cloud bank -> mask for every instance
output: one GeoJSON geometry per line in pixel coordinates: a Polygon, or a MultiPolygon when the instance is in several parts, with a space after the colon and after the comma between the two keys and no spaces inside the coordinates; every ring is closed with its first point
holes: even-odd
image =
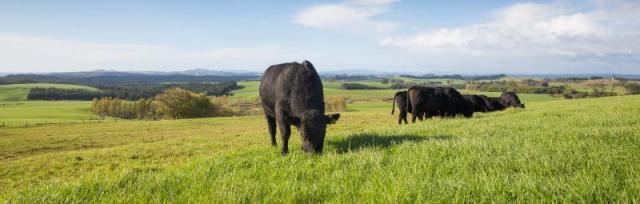
{"type": "Polygon", "coordinates": [[[476,67],[499,71],[517,71],[524,70],[542,72],[582,72],[609,71],[638,72],[640,61],[640,2],[614,2],[594,2],[588,11],[574,9],[571,5],[560,3],[539,4],[531,3],[516,4],[496,11],[491,21],[467,26],[435,29],[417,33],[413,35],[386,38],[379,41],[380,46],[407,53],[416,64],[428,64],[434,67],[449,67],[450,71],[463,67],[476,67]]]}
{"type": "Polygon", "coordinates": [[[77,71],[97,69],[139,70],[178,70],[196,68],[229,69],[262,69],[269,65],[283,62],[301,60],[303,54],[291,52],[278,46],[262,46],[243,48],[227,48],[199,51],[184,51],[166,47],[156,46],[121,44],[97,43],[52,39],[25,35],[5,34],[0,34],[0,60],[0,72],[47,72],[51,70],[62,71],[77,71]]]}

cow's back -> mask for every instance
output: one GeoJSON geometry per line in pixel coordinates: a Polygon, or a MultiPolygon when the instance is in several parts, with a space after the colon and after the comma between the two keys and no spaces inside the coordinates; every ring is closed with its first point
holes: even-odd
{"type": "Polygon", "coordinates": [[[280,104],[283,111],[290,116],[297,116],[306,110],[315,109],[324,115],[324,109],[323,92],[321,80],[312,64],[305,60],[302,64],[294,62],[275,65],[269,67],[262,76],[259,90],[262,104],[266,114],[271,116],[275,116],[275,110],[276,104],[280,104]]]}

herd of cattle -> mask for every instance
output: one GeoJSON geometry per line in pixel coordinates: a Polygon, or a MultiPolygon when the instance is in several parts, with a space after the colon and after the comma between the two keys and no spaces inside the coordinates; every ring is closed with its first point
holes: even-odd
{"type": "Polygon", "coordinates": [[[482,95],[464,94],[460,94],[456,89],[448,87],[428,87],[412,86],[406,91],[397,92],[394,97],[394,102],[391,114],[394,114],[396,104],[399,109],[399,114],[398,123],[402,124],[403,120],[406,125],[408,112],[412,114],[412,122],[415,123],[416,118],[420,120],[431,118],[435,116],[444,117],[453,117],[460,115],[468,118],[473,116],[473,112],[489,112],[503,110],[508,107],[524,108],[525,106],[520,100],[516,93],[512,92],[503,92],[500,97],[489,97],[482,95]]]}
{"type": "MultiPolygon", "coordinates": [[[[321,153],[323,148],[327,125],[334,123],[340,118],[340,114],[333,114],[325,115],[324,99],[322,82],[313,65],[306,60],[301,63],[293,62],[274,65],[270,66],[261,77],[259,91],[261,102],[267,122],[272,145],[277,147],[276,136],[276,128],[280,131],[282,142],[282,154],[289,153],[288,144],[291,132],[291,124],[297,128],[302,138],[302,147],[305,152],[314,153],[321,153]]],[[[400,110],[399,124],[403,121],[407,123],[407,113],[412,113],[412,123],[417,119],[431,118],[435,116],[444,117],[453,117],[460,115],[471,118],[474,112],[486,112],[500,110],[510,107],[524,108],[517,95],[512,92],[504,92],[501,97],[488,97],[481,95],[462,95],[455,88],[441,87],[424,87],[414,86],[405,91],[395,93],[394,102],[400,110]]],[[[392,113],[396,110],[394,105],[392,113]]]]}

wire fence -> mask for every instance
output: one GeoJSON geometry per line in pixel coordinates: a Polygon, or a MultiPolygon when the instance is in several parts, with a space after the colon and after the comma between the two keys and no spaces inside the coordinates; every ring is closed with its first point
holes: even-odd
{"type": "Polygon", "coordinates": [[[31,120],[9,121],[0,121],[0,128],[23,128],[40,126],[49,125],[64,125],[81,124],[96,123],[113,122],[117,122],[117,120],[92,119],[88,119],[86,120],[31,120]]]}

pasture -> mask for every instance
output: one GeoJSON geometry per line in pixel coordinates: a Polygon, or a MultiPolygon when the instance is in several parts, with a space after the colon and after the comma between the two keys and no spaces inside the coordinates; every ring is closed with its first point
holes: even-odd
{"type": "Polygon", "coordinates": [[[96,120],[100,118],[89,111],[91,101],[15,101],[13,102],[0,102],[0,126],[24,126],[25,124],[48,123],[80,122],[90,120],[96,120]]]}
{"type": "MultiPolygon", "coordinates": [[[[573,100],[554,100],[541,96],[520,96],[527,105],[526,109],[510,109],[500,112],[476,114],[472,119],[437,119],[401,126],[395,123],[397,115],[389,115],[391,102],[360,101],[350,105],[336,125],[330,126],[325,143],[325,154],[316,156],[304,155],[300,149],[300,139],[294,130],[290,155],[282,157],[277,149],[270,146],[264,119],[260,116],[154,121],[122,121],[109,123],[0,129],[0,201],[23,203],[50,202],[110,203],[115,202],[137,203],[178,202],[279,202],[296,203],[327,202],[388,202],[392,203],[433,202],[639,202],[640,195],[640,96],[626,96],[573,100]]],[[[240,89],[237,96],[255,97],[240,89]]]]}
{"type": "MultiPolygon", "coordinates": [[[[325,96],[341,96],[348,97],[355,100],[361,99],[382,98],[386,98],[393,97],[393,95],[396,91],[391,89],[369,90],[345,90],[340,88],[343,82],[333,82],[323,81],[323,87],[325,96]]],[[[237,90],[232,91],[232,94],[236,97],[242,98],[250,100],[257,100],[259,95],[258,92],[259,85],[259,81],[242,81],[237,83],[240,85],[245,87],[244,88],[237,90]]],[[[374,86],[382,86],[377,82],[362,82],[358,81],[357,83],[361,83],[374,86]]]]}

